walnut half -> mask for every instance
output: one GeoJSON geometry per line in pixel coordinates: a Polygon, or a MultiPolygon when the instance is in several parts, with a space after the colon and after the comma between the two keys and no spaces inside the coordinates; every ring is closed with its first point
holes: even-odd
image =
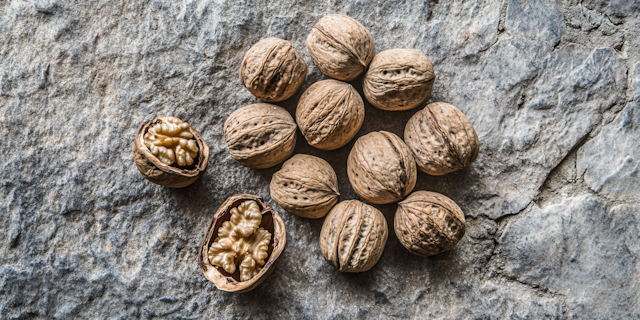
{"type": "Polygon", "coordinates": [[[206,278],[215,284],[218,289],[231,292],[246,292],[251,290],[263,281],[274,269],[284,250],[286,242],[286,233],[284,223],[277,212],[265,204],[260,197],[246,194],[239,194],[228,198],[217,211],[213,218],[205,235],[199,254],[199,264],[206,278]]]}

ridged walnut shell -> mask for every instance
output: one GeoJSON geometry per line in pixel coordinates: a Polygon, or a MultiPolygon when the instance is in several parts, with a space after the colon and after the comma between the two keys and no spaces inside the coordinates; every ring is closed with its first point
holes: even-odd
{"type": "Polygon", "coordinates": [[[377,108],[389,111],[395,111],[408,110],[418,106],[428,98],[432,92],[435,76],[432,63],[426,55],[415,50],[407,49],[392,49],[381,52],[375,56],[363,80],[363,89],[366,99],[377,108]]]}
{"type": "Polygon", "coordinates": [[[339,197],[337,177],[334,171],[329,163],[322,159],[314,156],[301,154],[297,154],[285,162],[280,170],[273,174],[270,186],[271,198],[286,211],[301,217],[315,219],[324,217],[337,202],[339,197]]]}
{"type": "Polygon", "coordinates": [[[389,132],[388,131],[373,132],[361,137],[357,140],[348,157],[347,164],[347,173],[353,189],[368,202],[376,204],[385,204],[399,201],[405,198],[415,187],[417,176],[416,165],[410,150],[398,136],[389,132]]]}
{"type": "Polygon", "coordinates": [[[394,224],[395,232],[401,244],[412,253],[419,256],[428,256],[451,250],[465,234],[465,218],[463,213],[454,201],[439,193],[423,191],[416,191],[399,204],[395,215],[394,224]]]}
{"type": "Polygon", "coordinates": [[[299,101],[296,112],[296,120],[303,135],[311,146],[324,150],[334,150],[346,145],[356,134],[362,126],[364,119],[364,103],[358,92],[349,83],[333,80],[325,80],[314,83],[304,92],[299,101]]]}
{"type": "Polygon", "coordinates": [[[292,155],[296,144],[296,125],[292,117],[284,108],[266,103],[259,103],[240,108],[232,113],[225,122],[224,129],[224,135],[232,158],[241,164],[245,166],[257,169],[269,168],[282,162],[292,155]]]}
{"type": "Polygon", "coordinates": [[[144,136],[152,125],[158,120],[143,122],[139,127],[132,148],[135,163],[138,169],[143,176],[150,181],[156,184],[168,187],[177,188],[185,187],[195,182],[204,172],[207,166],[209,155],[209,148],[207,144],[195,129],[189,126],[189,132],[192,133],[198,148],[198,153],[194,159],[193,164],[181,167],[176,164],[172,165],[167,165],[161,162],[157,157],[153,155],[144,142],[144,136]]]}
{"type": "Polygon", "coordinates": [[[245,194],[237,194],[229,198],[222,204],[213,217],[204,237],[198,257],[199,265],[205,276],[208,280],[215,284],[218,289],[230,292],[246,292],[250,291],[264,281],[268,275],[272,273],[281,257],[286,245],[286,234],[284,222],[275,210],[263,202],[262,198],[253,195],[245,194]],[[261,210],[262,218],[260,227],[265,229],[271,234],[271,238],[267,252],[268,254],[263,267],[254,277],[246,281],[240,281],[240,272],[238,268],[234,274],[229,274],[222,268],[211,264],[208,257],[209,248],[218,236],[218,231],[225,221],[229,221],[231,216],[230,210],[248,200],[252,200],[256,202],[261,210]]]}
{"type": "Polygon", "coordinates": [[[240,67],[240,78],[243,84],[254,96],[267,102],[276,102],[286,100],[295,94],[300,88],[305,81],[307,70],[307,66],[297,51],[290,42],[282,39],[272,37],[261,40],[252,46],[245,55],[240,67]]]}
{"type": "Polygon", "coordinates": [[[412,151],[419,170],[431,175],[441,175],[462,169],[477,158],[479,150],[479,141],[476,131],[466,116],[454,106],[446,103],[438,102],[427,105],[423,110],[418,112],[407,122],[404,135],[406,144],[412,151]]]}
{"type": "Polygon", "coordinates": [[[309,52],[315,65],[327,76],[340,80],[349,81],[354,79],[364,71],[371,61],[375,52],[375,47],[373,38],[366,28],[356,20],[347,16],[335,14],[331,14],[324,17],[315,25],[306,40],[309,52]]]}
{"type": "Polygon", "coordinates": [[[375,208],[356,200],[348,200],[340,203],[331,210],[324,223],[321,231],[320,240],[321,252],[327,262],[342,272],[362,272],[371,269],[379,260],[383,252],[388,236],[388,230],[385,218],[381,212],[375,208]]]}

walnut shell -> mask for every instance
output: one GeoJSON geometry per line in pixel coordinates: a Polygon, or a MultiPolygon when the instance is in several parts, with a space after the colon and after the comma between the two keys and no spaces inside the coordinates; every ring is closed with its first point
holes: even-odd
{"type": "Polygon", "coordinates": [[[346,145],[356,134],[362,126],[364,119],[364,103],[358,92],[349,83],[333,80],[325,80],[314,83],[304,92],[299,101],[296,112],[296,120],[303,135],[311,146],[324,150],[334,150],[346,145]]]}
{"type": "Polygon", "coordinates": [[[398,203],[398,208],[395,215],[394,222],[395,233],[402,245],[415,255],[424,256],[434,255],[452,249],[464,235],[466,226],[464,214],[454,201],[439,193],[424,191],[416,191],[403,201],[398,203]]]}
{"type": "Polygon", "coordinates": [[[379,260],[383,252],[388,236],[388,230],[385,218],[381,212],[375,208],[356,200],[348,200],[340,203],[332,209],[325,220],[321,231],[320,240],[321,251],[326,261],[340,271],[345,272],[362,272],[371,269],[379,260]]]}
{"type": "Polygon", "coordinates": [[[247,292],[253,289],[266,279],[267,276],[272,273],[276,265],[281,257],[286,245],[286,234],[284,222],[276,211],[272,208],[264,203],[260,197],[247,194],[238,194],[228,198],[219,208],[213,217],[204,237],[200,250],[198,259],[199,265],[205,276],[208,280],[215,284],[218,289],[231,292],[247,292]],[[250,279],[245,281],[240,281],[240,269],[238,269],[232,274],[225,271],[222,267],[214,266],[210,261],[208,256],[209,248],[215,241],[218,236],[218,231],[225,221],[229,221],[231,217],[230,210],[237,207],[247,200],[254,200],[258,205],[262,216],[262,220],[259,226],[267,230],[272,235],[270,240],[264,265],[260,271],[250,279]]]}
{"type": "Polygon", "coordinates": [[[416,165],[410,150],[398,136],[389,132],[388,131],[372,132],[359,138],[348,156],[347,167],[348,176],[354,190],[367,201],[376,204],[385,204],[399,201],[406,197],[414,188],[417,180],[417,172],[416,165]]]}
{"type": "Polygon", "coordinates": [[[337,177],[334,171],[329,163],[322,159],[314,156],[301,154],[297,154],[285,162],[280,170],[274,173],[270,185],[270,190],[272,199],[285,210],[300,217],[316,219],[324,217],[327,213],[337,202],[339,197],[337,177]]]}
{"type": "Polygon", "coordinates": [[[441,175],[462,169],[477,158],[479,150],[479,142],[477,134],[471,123],[461,111],[452,105],[440,102],[436,102],[428,105],[422,110],[418,112],[407,122],[404,135],[406,143],[413,153],[419,170],[431,175],[441,175]]]}
{"type": "Polygon", "coordinates": [[[296,50],[289,41],[272,37],[261,40],[252,46],[245,55],[241,64],[240,73],[240,78],[243,84],[254,96],[267,102],[276,102],[286,100],[292,96],[298,91],[305,81],[307,70],[307,66],[296,50]]]}
{"type": "Polygon", "coordinates": [[[151,182],[167,187],[178,188],[186,187],[196,181],[204,172],[207,166],[209,155],[209,148],[207,144],[197,131],[190,126],[188,128],[196,143],[198,151],[191,165],[184,166],[180,166],[176,163],[169,165],[164,164],[161,160],[156,157],[145,144],[144,137],[152,126],[161,124],[160,116],[153,121],[145,121],[139,127],[132,148],[135,164],[142,175],[151,182]]]}
{"type": "Polygon", "coordinates": [[[367,100],[376,107],[383,110],[394,111],[409,110],[419,105],[429,97],[432,91],[435,75],[431,61],[425,54],[412,49],[393,49],[380,52],[375,56],[363,80],[363,91],[367,100]]]}
{"type": "Polygon", "coordinates": [[[366,28],[356,20],[347,16],[335,14],[331,14],[324,17],[315,25],[306,40],[309,52],[315,65],[327,76],[340,80],[349,81],[354,79],[364,71],[371,61],[375,52],[375,47],[373,38],[366,28]]]}
{"type": "Polygon", "coordinates": [[[245,166],[257,169],[269,168],[278,164],[290,157],[293,153],[296,142],[296,125],[292,117],[284,108],[266,103],[259,103],[240,108],[232,113],[225,122],[224,129],[224,135],[232,158],[241,164],[245,166]]]}

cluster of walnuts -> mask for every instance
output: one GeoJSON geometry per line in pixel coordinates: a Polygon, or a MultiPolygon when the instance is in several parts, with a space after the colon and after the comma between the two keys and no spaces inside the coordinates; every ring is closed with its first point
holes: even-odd
{"type": "MultiPolygon", "coordinates": [[[[357,200],[339,201],[337,176],[329,163],[315,156],[301,154],[293,155],[298,127],[310,146],[324,150],[335,150],[348,144],[361,128],[365,117],[364,100],[349,82],[366,71],[363,80],[364,97],[375,107],[389,111],[409,110],[422,104],[432,92],[435,75],[431,61],[424,53],[408,49],[385,50],[375,55],[374,39],[364,26],[350,17],[332,14],[324,17],[314,26],[307,38],[308,50],[315,65],[331,79],[313,83],[299,98],[294,120],[286,109],[269,103],[287,100],[301,88],[306,78],[307,65],[290,42],[276,38],[263,39],[251,47],[240,65],[240,80],[253,95],[266,102],[242,107],[232,113],[224,123],[224,136],[233,159],[245,166],[258,169],[273,167],[285,161],[280,170],[274,173],[270,185],[271,198],[285,210],[300,217],[316,219],[326,216],[320,236],[321,251],[327,262],[342,272],[361,272],[371,269],[381,257],[388,235],[387,223],[382,213],[374,207],[357,200]]],[[[392,133],[383,131],[369,133],[357,139],[347,159],[347,175],[355,192],[368,202],[374,204],[398,203],[393,229],[401,243],[414,255],[428,256],[452,249],[465,234],[465,220],[463,212],[452,200],[442,194],[424,191],[413,191],[419,170],[431,175],[441,175],[464,168],[478,156],[479,144],[477,135],[469,120],[455,106],[437,101],[417,112],[406,124],[403,139],[392,133]]],[[[286,244],[286,232],[280,215],[256,196],[239,193],[226,200],[213,217],[200,249],[199,264],[205,276],[221,290],[241,292],[249,291],[263,281],[279,260],[286,244]]],[[[192,127],[175,117],[159,116],[155,120],[141,123],[133,147],[135,163],[143,176],[155,183],[170,187],[184,187],[194,182],[207,168],[209,146],[192,127]]]]}
{"type": "MultiPolygon", "coordinates": [[[[231,114],[225,123],[224,133],[231,156],[242,165],[258,169],[272,167],[286,160],[281,169],[273,175],[270,186],[271,196],[284,210],[301,217],[317,219],[328,215],[322,229],[320,242],[323,255],[330,264],[344,272],[367,271],[379,260],[387,239],[387,223],[381,212],[374,207],[356,200],[339,202],[337,176],[328,162],[315,156],[299,154],[293,156],[297,127],[311,146],[324,150],[333,150],[345,146],[359,131],[366,116],[362,97],[349,82],[366,71],[363,80],[364,97],[376,108],[391,111],[408,110],[418,106],[430,96],[435,78],[432,63],[424,53],[408,49],[397,49],[382,51],[376,55],[372,36],[364,26],[350,17],[335,14],[323,17],[313,28],[307,38],[307,47],[314,64],[326,75],[334,79],[315,82],[303,93],[298,102],[294,120],[284,108],[268,103],[260,103],[242,107],[231,114]]],[[[430,104],[415,114],[406,125],[403,139],[392,133],[383,131],[368,133],[357,140],[348,157],[347,172],[353,189],[367,202],[375,204],[399,203],[394,222],[394,229],[401,243],[412,253],[424,257],[452,249],[465,233],[465,218],[459,207],[445,195],[424,191],[413,192],[419,170],[431,175],[441,175],[462,169],[478,156],[479,139],[469,120],[455,106],[439,102],[430,104]]],[[[240,68],[240,80],[252,94],[266,102],[278,102],[290,98],[300,89],[306,78],[307,66],[290,42],[276,38],[266,38],[253,45],[245,55],[240,68]]]]}

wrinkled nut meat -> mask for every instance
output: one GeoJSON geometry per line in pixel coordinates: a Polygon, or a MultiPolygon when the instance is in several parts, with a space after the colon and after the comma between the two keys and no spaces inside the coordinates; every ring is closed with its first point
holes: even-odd
{"type": "Polygon", "coordinates": [[[479,142],[477,134],[471,123],[461,111],[452,105],[446,103],[438,102],[427,105],[423,110],[418,112],[407,122],[404,135],[407,146],[412,150],[419,170],[431,175],[441,175],[462,169],[477,158],[479,150],[479,142]]]}
{"type": "Polygon", "coordinates": [[[314,63],[325,75],[339,80],[348,81],[352,80],[362,73],[372,60],[375,50],[374,41],[371,35],[365,27],[357,21],[347,16],[334,14],[323,17],[315,26],[307,38],[307,43],[308,49],[314,63]]]}
{"type": "Polygon", "coordinates": [[[295,94],[301,87],[305,80],[307,71],[307,66],[296,50],[290,42],[277,38],[272,37],[261,40],[252,46],[245,55],[240,67],[240,77],[243,84],[254,96],[267,102],[276,102],[286,100],[295,94]]]}
{"type": "Polygon", "coordinates": [[[419,105],[429,97],[432,91],[435,78],[435,74],[430,60],[424,53],[409,49],[394,49],[381,52],[375,56],[363,80],[363,89],[366,99],[377,108],[389,111],[409,110],[419,105]]]}
{"type": "Polygon", "coordinates": [[[187,123],[183,122],[176,117],[159,115],[155,120],[143,122],[138,129],[132,148],[135,164],[143,176],[152,182],[164,186],[178,188],[185,187],[195,182],[206,169],[209,155],[209,147],[200,135],[187,123]]]}
{"type": "Polygon", "coordinates": [[[296,125],[290,114],[283,108],[270,104],[260,103],[243,107],[233,112],[226,121],[224,127],[224,135],[232,158],[241,164],[245,166],[257,169],[269,168],[278,164],[290,157],[293,153],[296,141],[296,125]]]}
{"type": "Polygon", "coordinates": [[[460,208],[449,198],[439,193],[423,191],[416,191],[399,204],[395,215],[394,224],[395,232],[402,245],[415,255],[428,256],[451,250],[465,234],[465,217],[460,208]]]}
{"type": "Polygon", "coordinates": [[[333,80],[325,80],[314,83],[304,92],[299,101],[296,112],[296,120],[303,135],[311,146],[324,150],[334,150],[346,145],[360,129],[364,120],[364,103],[357,91],[349,83],[333,80]]]}
{"type": "Polygon", "coordinates": [[[321,251],[326,261],[340,271],[345,272],[362,272],[371,269],[381,257],[388,237],[388,230],[385,218],[381,212],[375,208],[356,200],[348,200],[340,203],[332,209],[325,220],[321,231],[320,240],[321,251]]]}
{"type": "Polygon", "coordinates": [[[286,242],[286,233],[284,223],[278,213],[264,203],[260,197],[246,194],[239,194],[231,197],[224,202],[213,217],[205,235],[199,254],[199,264],[206,278],[215,284],[218,289],[231,292],[246,292],[251,290],[261,283],[274,269],[284,250],[286,242]]]}
{"type": "Polygon", "coordinates": [[[373,132],[359,138],[356,142],[348,157],[347,164],[347,172],[354,191],[369,202],[376,204],[385,204],[399,201],[405,198],[413,189],[416,183],[417,177],[416,165],[410,150],[400,138],[392,133],[384,131],[373,132]]]}
{"type": "Polygon", "coordinates": [[[285,162],[280,170],[273,174],[270,186],[270,190],[272,199],[285,210],[300,217],[316,219],[325,216],[329,211],[337,202],[339,197],[337,177],[329,163],[322,159],[314,156],[298,154],[285,162]]]}

